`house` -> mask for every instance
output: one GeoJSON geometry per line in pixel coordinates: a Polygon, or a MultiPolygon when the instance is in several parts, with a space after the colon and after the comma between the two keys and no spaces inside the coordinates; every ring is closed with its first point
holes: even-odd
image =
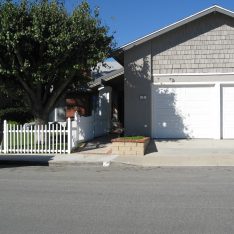
{"type": "Polygon", "coordinates": [[[93,70],[91,75],[94,81],[90,83],[90,87],[83,88],[79,90],[71,90],[66,93],[57,103],[53,110],[50,114],[49,119],[50,122],[64,122],[68,118],[74,118],[75,112],[77,112],[81,116],[88,116],[92,115],[92,111],[95,110],[98,104],[99,94],[100,93],[99,88],[92,88],[94,83],[97,83],[101,80],[98,78],[102,77],[102,78],[109,74],[114,72],[122,68],[122,67],[118,62],[114,61],[105,61],[105,66],[101,63],[97,65],[97,69],[93,70]]]}
{"type": "Polygon", "coordinates": [[[79,97],[79,104],[74,104],[74,100],[68,100],[71,106],[88,109],[87,98],[91,101],[92,105],[88,112],[88,116],[92,114],[97,124],[94,136],[109,132],[112,128],[113,121],[118,122],[124,127],[125,135],[143,135],[160,139],[200,138],[223,139],[234,138],[234,18],[234,12],[215,5],[166,27],[125,45],[113,52],[113,58],[123,67],[116,70],[118,66],[97,76],[95,80],[89,84],[90,92],[83,101],[79,97]]]}
{"type": "MultiPolygon", "coordinates": [[[[49,122],[58,122],[64,125],[67,119],[71,117],[72,123],[72,147],[74,147],[80,142],[89,140],[93,138],[107,134],[112,131],[113,116],[116,116],[116,120],[119,121],[118,114],[115,114],[111,111],[117,106],[119,101],[116,97],[120,97],[122,103],[123,101],[123,82],[118,80],[113,83],[111,81],[111,86],[103,85],[102,83],[114,74],[120,75],[119,70],[120,67],[123,73],[122,66],[115,61],[108,61],[105,66],[99,65],[99,70],[94,70],[92,75],[95,81],[90,82],[87,87],[83,87],[77,90],[70,90],[59,100],[49,117],[49,122]]],[[[120,119],[123,120],[123,111],[120,119]]],[[[121,110],[120,105],[117,109],[121,110]]]]}
{"type": "Polygon", "coordinates": [[[113,123],[117,123],[124,128],[125,135],[143,135],[158,139],[204,138],[219,139],[234,139],[234,12],[215,5],[166,27],[127,44],[119,48],[113,52],[113,57],[122,67],[101,73],[90,83],[85,93],[73,91],[60,101],[51,115],[51,121],[63,122],[67,117],[71,117],[75,120],[69,125],[72,132],[72,147],[76,146],[77,142],[88,140],[94,137],[103,135],[111,131],[113,127],[113,123]]]}
{"type": "Polygon", "coordinates": [[[234,12],[215,5],[166,27],[143,37],[119,48],[114,52],[113,56],[124,68],[109,74],[99,79],[93,86],[111,86],[117,100],[122,96],[123,101],[117,102],[118,111],[125,113],[120,119],[123,123],[126,135],[143,135],[155,138],[206,138],[221,139],[234,138],[234,16],[234,12]]]}

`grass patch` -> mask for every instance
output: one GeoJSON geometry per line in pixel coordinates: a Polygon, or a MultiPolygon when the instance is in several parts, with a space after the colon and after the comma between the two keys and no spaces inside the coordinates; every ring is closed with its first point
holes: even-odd
{"type": "Polygon", "coordinates": [[[145,138],[144,136],[129,136],[127,137],[120,137],[120,139],[127,140],[141,140],[145,138]]]}
{"type": "Polygon", "coordinates": [[[13,150],[18,149],[23,149],[21,150],[27,149],[40,150],[44,149],[45,151],[45,147],[48,149],[54,150],[67,149],[67,135],[66,135],[64,140],[64,134],[57,133],[57,137],[55,133],[47,134],[43,134],[43,141],[41,136],[40,135],[41,141],[39,142],[38,143],[36,139],[35,141],[35,137],[38,137],[38,134],[33,133],[29,132],[22,132],[22,130],[19,134],[13,133],[12,134],[8,133],[8,145],[9,149],[13,150]]]}

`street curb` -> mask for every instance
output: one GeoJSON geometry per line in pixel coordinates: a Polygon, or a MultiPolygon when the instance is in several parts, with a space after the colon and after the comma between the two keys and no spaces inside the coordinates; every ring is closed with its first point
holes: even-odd
{"type": "Polygon", "coordinates": [[[234,167],[234,162],[233,164],[227,163],[201,163],[197,164],[193,163],[175,164],[169,164],[167,163],[163,164],[163,163],[147,165],[141,164],[136,164],[129,162],[123,162],[117,161],[119,162],[113,162],[110,164],[114,165],[114,164],[118,165],[133,166],[137,167],[152,168],[158,168],[179,167],[199,167],[234,167]]]}
{"type": "Polygon", "coordinates": [[[69,155],[66,155],[66,157],[62,158],[56,155],[57,156],[51,156],[29,155],[23,156],[7,155],[0,155],[0,164],[4,165],[9,164],[14,165],[18,164],[19,165],[31,165],[54,166],[58,165],[59,166],[64,165],[85,166],[83,165],[90,166],[98,166],[109,167],[111,161],[116,157],[110,156],[112,157],[101,157],[94,158],[84,157],[83,159],[81,154],[77,158],[72,155],[71,156],[73,157],[69,157],[69,155]]]}
{"type": "MultiPolygon", "coordinates": [[[[99,162],[94,162],[76,161],[47,161],[29,160],[5,160],[1,159],[0,162],[0,166],[8,165],[21,166],[51,166],[49,167],[56,166],[102,166],[103,168],[103,163],[105,163],[101,161],[99,162]]],[[[110,165],[112,164],[110,161],[110,165]]]]}
{"type": "MultiPolygon", "coordinates": [[[[0,160],[0,166],[6,166],[11,165],[16,167],[19,166],[46,166],[51,167],[62,166],[66,166],[87,167],[104,167],[103,162],[97,162],[67,161],[59,161],[55,162],[51,161],[47,162],[43,161],[38,161],[18,160],[0,160]]],[[[145,165],[143,164],[141,165],[128,162],[120,162],[110,161],[108,166],[105,167],[112,167],[125,166],[141,168],[167,168],[178,167],[176,168],[182,167],[180,168],[189,167],[234,167],[234,165],[221,164],[215,164],[211,165],[207,164],[194,165],[196,164],[190,165],[174,165],[161,165],[163,164],[155,165],[145,165]]]]}
{"type": "Polygon", "coordinates": [[[53,166],[79,166],[77,167],[82,166],[103,166],[103,162],[84,162],[80,161],[80,162],[77,161],[73,162],[65,161],[61,161],[59,162],[50,162],[49,161],[48,166],[52,167],[53,166]]]}
{"type": "Polygon", "coordinates": [[[103,162],[91,162],[73,161],[54,161],[56,162],[50,161],[45,161],[27,160],[0,160],[0,165],[7,165],[32,166],[60,166],[64,165],[73,166],[103,166],[103,162]]]}

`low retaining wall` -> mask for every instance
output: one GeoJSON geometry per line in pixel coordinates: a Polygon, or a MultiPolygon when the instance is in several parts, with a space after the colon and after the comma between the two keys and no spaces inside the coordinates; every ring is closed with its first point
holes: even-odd
{"type": "Polygon", "coordinates": [[[112,154],[119,155],[128,155],[141,156],[145,155],[146,150],[150,140],[151,139],[147,137],[139,140],[127,140],[123,138],[119,138],[115,139],[112,140],[112,154]]]}

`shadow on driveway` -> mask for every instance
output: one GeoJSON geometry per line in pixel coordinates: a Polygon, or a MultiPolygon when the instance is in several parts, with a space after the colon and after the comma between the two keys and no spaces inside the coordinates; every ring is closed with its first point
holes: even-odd
{"type": "Polygon", "coordinates": [[[151,153],[155,153],[158,152],[158,151],[155,140],[153,139],[151,139],[146,151],[146,155],[151,153]]]}

